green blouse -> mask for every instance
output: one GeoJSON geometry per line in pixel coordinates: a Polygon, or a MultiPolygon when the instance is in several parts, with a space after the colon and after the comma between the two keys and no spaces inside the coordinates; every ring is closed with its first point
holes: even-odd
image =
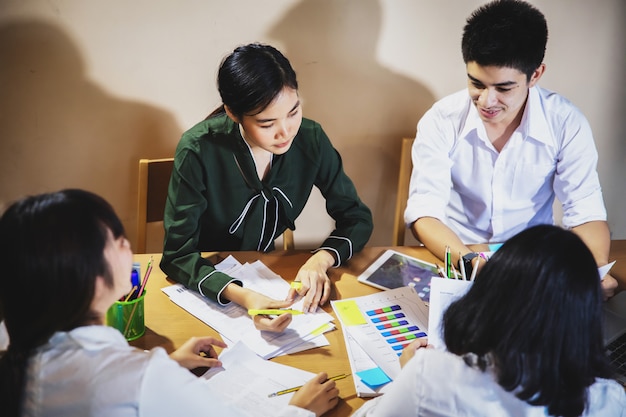
{"type": "Polygon", "coordinates": [[[239,126],[224,114],[202,121],[184,133],[177,147],[164,215],[165,240],[161,268],[169,277],[222,304],[228,302],[220,297],[220,293],[228,283],[233,282],[242,285],[240,281],[216,270],[211,262],[200,255],[201,251],[252,250],[267,252],[274,249],[274,239],[282,234],[286,228],[295,229],[294,222],[305,206],[313,186],[317,186],[325,198],[327,212],[335,221],[335,229],[317,250],[324,249],[333,254],[338,266],[364,247],[370,236],[373,228],[371,212],[361,201],[352,182],[343,171],[341,158],[318,123],[304,118],[290,149],[284,155],[273,155],[270,169],[263,181],[259,179],[250,149],[240,134],[239,126]]]}

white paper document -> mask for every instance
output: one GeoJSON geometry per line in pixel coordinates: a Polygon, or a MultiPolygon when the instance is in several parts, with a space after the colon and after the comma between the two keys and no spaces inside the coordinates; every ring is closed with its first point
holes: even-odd
{"type": "MultiPolygon", "coordinates": [[[[281,355],[321,346],[328,346],[328,341],[322,333],[334,329],[333,317],[319,308],[316,313],[294,315],[289,327],[283,333],[276,333],[260,331],[255,328],[253,322],[246,309],[234,303],[222,306],[179,284],[161,289],[172,301],[214,329],[231,343],[242,341],[259,356],[266,359],[281,355]]],[[[242,281],[246,287],[273,298],[285,297],[289,290],[289,284],[259,261],[252,264],[241,264],[230,256],[215,267],[219,270],[242,281]]],[[[298,300],[291,308],[297,310],[302,310],[302,300],[298,300]]]]}
{"type": "Polygon", "coordinates": [[[429,308],[428,340],[430,344],[439,349],[445,349],[445,344],[442,337],[441,326],[444,312],[452,302],[464,295],[470,287],[473,281],[466,281],[436,277],[431,280],[431,294],[429,308]]]}
{"type": "Polygon", "coordinates": [[[400,371],[399,357],[404,347],[417,338],[425,337],[428,324],[428,308],[412,287],[406,286],[369,295],[330,302],[342,325],[345,336],[351,367],[355,376],[355,387],[359,396],[368,396],[377,395],[382,386],[397,377],[400,371]],[[362,369],[373,365],[369,373],[362,369]]]}
{"type": "Polygon", "coordinates": [[[220,354],[219,358],[222,362],[223,368],[212,368],[203,375],[212,391],[217,392],[223,400],[249,417],[262,417],[278,415],[281,409],[288,405],[293,393],[272,397],[267,396],[272,393],[304,384],[315,376],[315,374],[296,368],[262,359],[242,343],[238,343],[226,349],[220,354]]]}

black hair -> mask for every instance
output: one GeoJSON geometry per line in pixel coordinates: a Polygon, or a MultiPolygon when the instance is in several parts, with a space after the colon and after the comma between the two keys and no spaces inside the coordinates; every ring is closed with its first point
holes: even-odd
{"type": "Polygon", "coordinates": [[[258,114],[268,106],[286,86],[297,91],[298,87],[296,74],[287,58],[275,48],[269,45],[256,43],[237,47],[234,51],[223,60],[218,71],[218,88],[223,105],[208,116],[210,117],[224,112],[224,104],[238,118],[248,115],[258,114]]]}
{"type": "Polygon", "coordinates": [[[10,416],[20,416],[27,362],[36,348],[46,343],[56,331],[68,331],[80,326],[93,323],[100,319],[91,309],[97,275],[103,277],[106,285],[113,286],[113,279],[104,252],[110,230],[116,239],[124,234],[124,229],[113,209],[104,199],[90,192],[74,189],[28,197],[12,204],[0,218],[0,305],[10,339],[8,349],[0,359],[0,408],[10,416]]]}
{"type": "Polygon", "coordinates": [[[602,335],[602,294],[598,270],[591,252],[576,234],[551,225],[533,226],[511,238],[497,251],[480,272],[467,294],[452,304],[444,314],[443,326],[445,343],[449,351],[458,355],[475,354],[485,363],[491,359],[495,367],[498,382],[505,390],[514,392],[517,397],[532,405],[545,405],[550,415],[567,416],[580,416],[587,405],[587,388],[599,377],[610,378],[612,373],[605,354],[602,335]]]}
{"type": "Polygon", "coordinates": [[[543,14],[537,9],[528,3],[517,0],[495,0],[475,10],[467,20],[462,37],[462,54],[465,63],[474,62],[482,66],[493,66],[514,68],[525,74],[529,81],[534,71],[540,66],[544,58],[548,34],[547,22],[543,14]]]}

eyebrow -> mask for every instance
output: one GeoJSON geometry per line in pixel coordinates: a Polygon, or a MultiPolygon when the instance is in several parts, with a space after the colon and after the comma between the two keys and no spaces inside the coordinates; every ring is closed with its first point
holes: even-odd
{"type": "MultiPolygon", "coordinates": [[[[493,86],[498,87],[504,87],[518,85],[518,82],[514,81],[504,81],[506,82],[497,83],[493,84],[493,86]]],[[[473,82],[485,85],[483,82],[473,77],[469,74],[467,74],[468,78],[473,82]]]]}
{"type": "MultiPolygon", "coordinates": [[[[265,119],[256,119],[256,122],[259,123],[264,123],[271,122],[277,120],[274,118],[269,118],[265,119]]],[[[289,110],[288,114],[291,113],[300,106],[300,100],[297,100],[297,101],[293,107],[289,110]]]]}

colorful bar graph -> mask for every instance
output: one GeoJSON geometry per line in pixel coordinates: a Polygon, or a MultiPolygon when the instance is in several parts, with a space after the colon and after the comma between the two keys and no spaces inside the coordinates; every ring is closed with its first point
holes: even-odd
{"type": "Polygon", "coordinates": [[[409,332],[415,332],[420,330],[418,326],[412,326],[408,327],[403,328],[380,332],[385,337],[393,336],[396,335],[409,332]]]}
{"type": "Polygon", "coordinates": [[[379,330],[382,330],[400,326],[404,326],[409,324],[408,321],[404,320],[400,320],[398,321],[392,322],[388,322],[381,324],[380,324],[375,327],[379,330]]]}
{"type": "Polygon", "coordinates": [[[427,336],[426,333],[417,326],[405,319],[401,320],[407,316],[403,313],[400,305],[392,305],[384,307],[372,309],[365,312],[371,322],[375,324],[376,328],[385,339],[398,357],[402,354],[402,350],[415,339],[427,336]]]}
{"type": "Polygon", "coordinates": [[[365,313],[369,316],[378,315],[395,311],[401,310],[401,307],[398,305],[395,305],[387,307],[371,310],[365,313]]]}
{"type": "Polygon", "coordinates": [[[389,314],[383,316],[377,317],[371,319],[373,323],[379,323],[391,320],[403,318],[405,317],[405,314],[400,312],[401,313],[389,314]]]}
{"type": "Polygon", "coordinates": [[[404,335],[386,339],[389,344],[398,343],[413,340],[417,338],[424,337],[426,336],[426,333],[422,332],[418,332],[420,333],[404,335]]]}
{"type": "Polygon", "coordinates": [[[411,343],[402,343],[404,344],[399,344],[392,346],[392,349],[395,351],[401,351],[397,354],[400,355],[402,350],[411,343]]]}

